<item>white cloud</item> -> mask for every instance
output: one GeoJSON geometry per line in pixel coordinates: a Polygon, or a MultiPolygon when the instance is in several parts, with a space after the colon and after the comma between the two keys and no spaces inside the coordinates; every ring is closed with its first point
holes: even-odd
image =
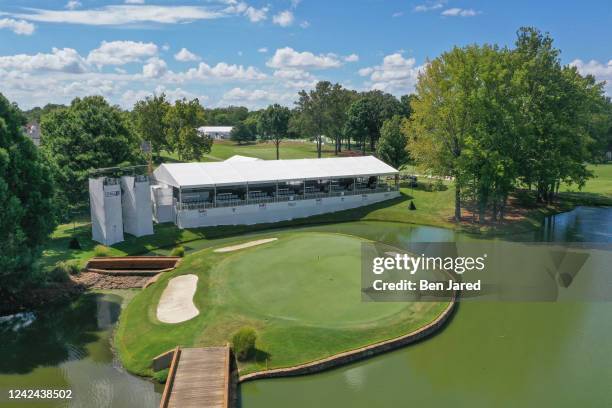
{"type": "Polygon", "coordinates": [[[0,57],[0,69],[10,70],[14,70],[18,72],[60,72],[77,74],[86,72],[88,69],[87,62],[80,56],[76,50],[69,48],[57,49],[59,48],[53,48],[51,53],[40,53],[32,55],[22,54],[0,57]]]}
{"type": "Polygon", "coordinates": [[[266,7],[259,9],[249,6],[245,11],[244,13],[251,22],[259,22],[264,20],[267,19],[267,13],[269,9],[266,7]]]}
{"type": "Polygon", "coordinates": [[[309,26],[310,28],[310,23],[308,21],[304,21],[300,23],[300,27],[304,29],[308,28],[309,26]]]}
{"type": "Polygon", "coordinates": [[[193,81],[215,79],[249,81],[265,79],[267,76],[251,65],[245,68],[243,65],[228,64],[221,62],[212,67],[205,62],[201,62],[197,68],[191,68],[184,72],[168,74],[168,79],[175,82],[193,81]]]}
{"type": "Polygon", "coordinates": [[[262,47],[257,50],[260,53],[266,53],[268,52],[268,48],[266,47],[262,47]]]}
{"type": "Polygon", "coordinates": [[[144,4],[145,2],[145,0],[125,0],[124,3],[127,4],[144,4]]]}
{"type": "Polygon", "coordinates": [[[441,14],[442,16],[453,17],[472,17],[477,15],[481,13],[480,11],[477,11],[473,9],[451,8],[444,10],[441,14]]]}
{"type": "Polygon", "coordinates": [[[414,7],[414,12],[426,12],[434,10],[437,10],[442,8],[446,2],[447,1],[431,1],[426,3],[418,5],[414,7]]]}
{"type": "Polygon", "coordinates": [[[395,18],[400,17],[404,15],[404,12],[398,11],[400,12],[396,12],[392,14],[392,17],[395,18]]]}
{"type": "Polygon", "coordinates": [[[300,52],[296,51],[290,47],[285,47],[280,49],[277,49],[273,57],[267,61],[267,66],[278,69],[289,68],[312,69],[318,69],[335,68],[343,65],[337,55],[332,53],[316,55],[309,51],[300,52]]]}
{"type": "Polygon", "coordinates": [[[282,69],[274,71],[274,77],[286,80],[298,81],[311,81],[315,79],[312,74],[306,71],[298,69],[282,69]]]}
{"type": "Polygon", "coordinates": [[[53,23],[79,24],[100,26],[109,25],[124,25],[140,23],[150,23],[169,24],[184,23],[199,20],[214,19],[224,17],[227,13],[199,6],[168,6],[146,5],[112,5],[93,9],[71,10],[28,9],[30,13],[10,13],[14,17],[30,21],[53,23]]]}
{"type": "Polygon", "coordinates": [[[193,61],[197,61],[201,59],[199,56],[191,52],[185,48],[181,48],[179,52],[174,55],[174,58],[178,61],[184,62],[193,61]]]}
{"type": "Polygon", "coordinates": [[[414,89],[419,73],[423,68],[423,66],[416,66],[416,62],[414,58],[404,58],[401,53],[394,53],[384,57],[381,65],[371,67],[363,68],[358,71],[359,75],[369,78],[369,84],[372,89],[379,89],[388,92],[398,94],[405,94],[410,92],[414,89]]]}
{"type": "Polygon", "coordinates": [[[128,63],[140,61],[145,58],[156,56],[158,52],[158,48],[156,44],[130,41],[113,41],[109,42],[103,41],[99,48],[92,50],[87,57],[87,61],[92,64],[99,66],[112,65],[123,65],[128,63]]]}
{"type": "Polygon", "coordinates": [[[80,1],[76,0],[70,0],[66,3],[65,7],[66,9],[73,10],[82,6],[82,4],[80,1]]]}
{"type": "Polygon", "coordinates": [[[273,16],[273,23],[277,24],[283,27],[287,27],[293,24],[294,20],[294,17],[293,13],[289,10],[285,10],[273,16]]]}
{"type": "Polygon", "coordinates": [[[21,35],[30,35],[34,33],[35,29],[35,25],[23,20],[17,20],[9,18],[2,18],[0,21],[0,29],[6,28],[12,31],[16,34],[21,35]]]}
{"type": "Polygon", "coordinates": [[[569,65],[577,68],[580,74],[585,75],[591,75],[595,77],[597,81],[606,81],[606,92],[608,95],[612,95],[612,60],[610,60],[606,63],[600,62],[596,60],[590,60],[586,62],[580,59],[574,59],[569,65]]]}
{"type": "Polygon", "coordinates": [[[142,72],[144,77],[149,78],[160,78],[168,72],[167,65],[165,61],[158,58],[158,57],[150,58],[144,66],[142,72]]]}
{"type": "Polygon", "coordinates": [[[356,54],[354,53],[344,57],[344,61],[349,62],[355,62],[359,61],[359,56],[356,54]]]}

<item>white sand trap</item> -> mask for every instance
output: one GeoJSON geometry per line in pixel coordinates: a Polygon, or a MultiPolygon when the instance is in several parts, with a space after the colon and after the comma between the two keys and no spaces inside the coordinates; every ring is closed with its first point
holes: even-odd
{"type": "Polygon", "coordinates": [[[215,249],[214,252],[221,253],[230,252],[259,245],[275,241],[279,238],[269,238],[267,239],[263,239],[251,241],[242,244],[231,246],[215,249]]]}
{"type": "Polygon", "coordinates": [[[196,292],[198,277],[192,274],[187,275],[182,275],[171,279],[162,294],[157,309],[157,317],[159,321],[166,323],[180,323],[191,319],[197,316],[199,312],[193,302],[193,298],[196,292]]]}

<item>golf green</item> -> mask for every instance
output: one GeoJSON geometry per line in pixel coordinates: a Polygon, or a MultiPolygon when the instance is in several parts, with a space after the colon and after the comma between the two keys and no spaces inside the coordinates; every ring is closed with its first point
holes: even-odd
{"type": "Polygon", "coordinates": [[[285,235],[275,242],[237,252],[218,264],[218,272],[227,277],[227,295],[232,297],[233,302],[250,314],[257,314],[266,319],[270,318],[296,322],[300,325],[335,328],[377,325],[408,307],[406,303],[384,303],[362,302],[360,294],[361,282],[361,238],[331,233],[299,233],[292,235],[285,235]]]}

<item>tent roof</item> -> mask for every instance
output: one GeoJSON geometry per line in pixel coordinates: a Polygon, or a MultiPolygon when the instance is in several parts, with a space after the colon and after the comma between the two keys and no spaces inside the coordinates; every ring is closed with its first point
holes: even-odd
{"type": "Polygon", "coordinates": [[[231,126],[202,126],[197,129],[197,130],[201,132],[230,132],[234,128],[231,126]]]}
{"type": "Polygon", "coordinates": [[[202,163],[175,163],[163,164],[154,170],[154,178],[159,182],[176,187],[205,187],[233,185],[246,183],[251,184],[280,181],[368,176],[398,174],[397,170],[372,156],[314,159],[238,161],[233,161],[202,163]]]}
{"type": "Polygon", "coordinates": [[[254,157],[238,155],[234,155],[229,158],[223,161],[228,162],[245,162],[260,161],[261,159],[254,157]]]}

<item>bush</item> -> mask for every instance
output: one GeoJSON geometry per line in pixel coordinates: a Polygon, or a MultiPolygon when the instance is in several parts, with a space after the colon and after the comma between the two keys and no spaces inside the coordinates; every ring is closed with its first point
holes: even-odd
{"type": "Polygon", "coordinates": [[[185,250],[183,246],[180,246],[176,247],[171,251],[170,256],[184,257],[185,254],[185,250]]]}
{"type": "Polygon", "coordinates": [[[257,336],[254,328],[244,327],[234,334],[232,338],[232,347],[235,354],[239,361],[243,361],[248,359],[252,355],[255,350],[255,344],[257,336]]]}
{"type": "Polygon", "coordinates": [[[78,250],[82,249],[81,248],[81,246],[77,238],[75,237],[73,237],[69,242],[69,249],[78,250]]]}
{"type": "Polygon", "coordinates": [[[416,207],[413,201],[411,199],[410,203],[409,208],[411,210],[416,210],[416,207]]]}
{"type": "Polygon", "coordinates": [[[153,374],[153,378],[158,382],[163,384],[164,383],[168,380],[167,379],[169,373],[169,369],[163,369],[153,374]]]}
{"type": "Polygon", "coordinates": [[[68,281],[68,275],[76,275],[80,273],[80,267],[76,261],[61,261],[56,263],[54,267],[51,271],[48,277],[50,281],[57,282],[64,282],[68,281]]]}
{"type": "Polygon", "coordinates": [[[94,256],[99,257],[108,257],[110,254],[110,248],[106,247],[108,246],[100,245],[96,245],[94,249],[94,256]]]}

